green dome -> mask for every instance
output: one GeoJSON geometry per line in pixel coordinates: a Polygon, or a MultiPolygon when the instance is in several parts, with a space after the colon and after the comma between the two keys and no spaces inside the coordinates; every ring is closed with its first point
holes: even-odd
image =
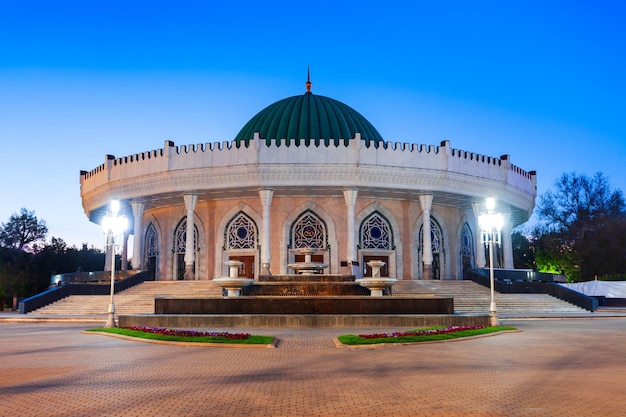
{"type": "Polygon", "coordinates": [[[289,146],[292,140],[297,147],[304,140],[305,145],[312,143],[319,146],[322,142],[328,147],[331,142],[338,147],[342,138],[346,146],[349,140],[355,137],[355,133],[360,133],[361,139],[365,141],[368,147],[373,140],[375,146],[384,141],[381,136],[371,123],[355,110],[339,101],[324,96],[314,95],[309,91],[303,95],[286,98],[272,104],[261,111],[244,126],[235,138],[236,145],[240,146],[242,140],[247,145],[254,136],[255,132],[259,132],[259,137],[265,139],[268,146],[273,142],[283,143],[289,146]]]}

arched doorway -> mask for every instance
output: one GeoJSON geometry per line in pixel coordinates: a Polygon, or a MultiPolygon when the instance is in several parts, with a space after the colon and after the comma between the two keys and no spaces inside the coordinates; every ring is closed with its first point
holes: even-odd
{"type": "Polygon", "coordinates": [[[380,270],[380,277],[389,277],[390,257],[394,249],[392,228],[388,220],[378,211],[374,211],[365,218],[362,222],[359,229],[359,246],[361,250],[363,276],[372,276],[371,268],[366,264],[373,260],[379,260],[386,263],[380,270]]]}
{"type": "Polygon", "coordinates": [[[229,260],[237,260],[243,263],[238,272],[240,277],[251,278],[255,278],[258,251],[257,247],[258,237],[258,229],[255,221],[241,210],[231,218],[226,227],[224,249],[229,260]]]}
{"type": "MultiPolygon", "coordinates": [[[[329,263],[328,249],[327,240],[328,242],[326,223],[311,210],[306,210],[295,220],[291,227],[289,251],[290,253],[290,262],[305,262],[305,256],[296,252],[298,249],[309,248],[316,249],[323,253],[315,254],[311,256],[311,262],[329,263]]],[[[324,271],[317,271],[318,275],[324,271]]]]}

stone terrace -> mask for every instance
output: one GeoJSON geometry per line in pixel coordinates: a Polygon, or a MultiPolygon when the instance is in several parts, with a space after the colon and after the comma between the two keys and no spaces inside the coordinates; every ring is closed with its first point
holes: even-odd
{"type": "MultiPolygon", "coordinates": [[[[221,296],[222,292],[221,288],[211,281],[158,281],[154,282],[145,282],[115,295],[116,314],[154,314],[154,296],[221,296]]],[[[393,286],[393,297],[429,294],[437,296],[454,296],[455,313],[468,314],[483,314],[488,311],[490,299],[489,289],[469,281],[415,281],[401,280],[393,286]]],[[[504,294],[496,293],[495,299],[500,316],[524,316],[570,314],[584,314],[588,311],[546,294],[504,294]]],[[[65,316],[106,315],[110,296],[71,296],[29,313],[31,315],[61,315],[65,316]]]]}

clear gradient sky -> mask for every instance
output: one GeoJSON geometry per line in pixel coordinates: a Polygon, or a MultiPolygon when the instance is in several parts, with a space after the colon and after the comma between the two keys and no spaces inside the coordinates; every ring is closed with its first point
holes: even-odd
{"type": "Polygon", "coordinates": [[[51,235],[77,246],[84,242],[101,248],[103,240],[100,227],[89,222],[82,209],[79,192],[79,170],[90,170],[103,163],[106,154],[122,156],[163,147],[165,139],[180,145],[232,140],[242,126],[260,110],[279,99],[304,93],[307,67],[311,67],[312,92],[342,101],[364,115],[387,140],[434,145],[449,139],[453,148],[497,157],[509,153],[512,164],[538,173],[538,194],[546,192],[563,172],[606,173],[613,187],[626,191],[626,118],[623,111],[626,94],[626,3],[619,1],[323,1],[116,1],[58,1],[0,0],[0,223],[24,206],[46,221],[51,235]]]}

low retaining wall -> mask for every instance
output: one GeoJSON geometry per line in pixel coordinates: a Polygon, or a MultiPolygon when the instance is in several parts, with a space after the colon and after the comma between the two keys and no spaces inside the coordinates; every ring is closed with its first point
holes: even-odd
{"type": "Polygon", "coordinates": [[[489,326],[489,315],[438,315],[434,314],[424,315],[195,315],[169,315],[118,315],[118,322],[120,327],[146,326],[168,328],[310,328],[413,328],[437,326],[489,326]]]}
{"type": "Polygon", "coordinates": [[[302,315],[330,315],[425,314],[454,314],[453,297],[374,297],[363,296],[325,297],[298,297],[284,296],[272,297],[256,296],[252,297],[243,296],[239,297],[155,297],[155,314],[240,314],[263,315],[279,314],[302,315]]]}

